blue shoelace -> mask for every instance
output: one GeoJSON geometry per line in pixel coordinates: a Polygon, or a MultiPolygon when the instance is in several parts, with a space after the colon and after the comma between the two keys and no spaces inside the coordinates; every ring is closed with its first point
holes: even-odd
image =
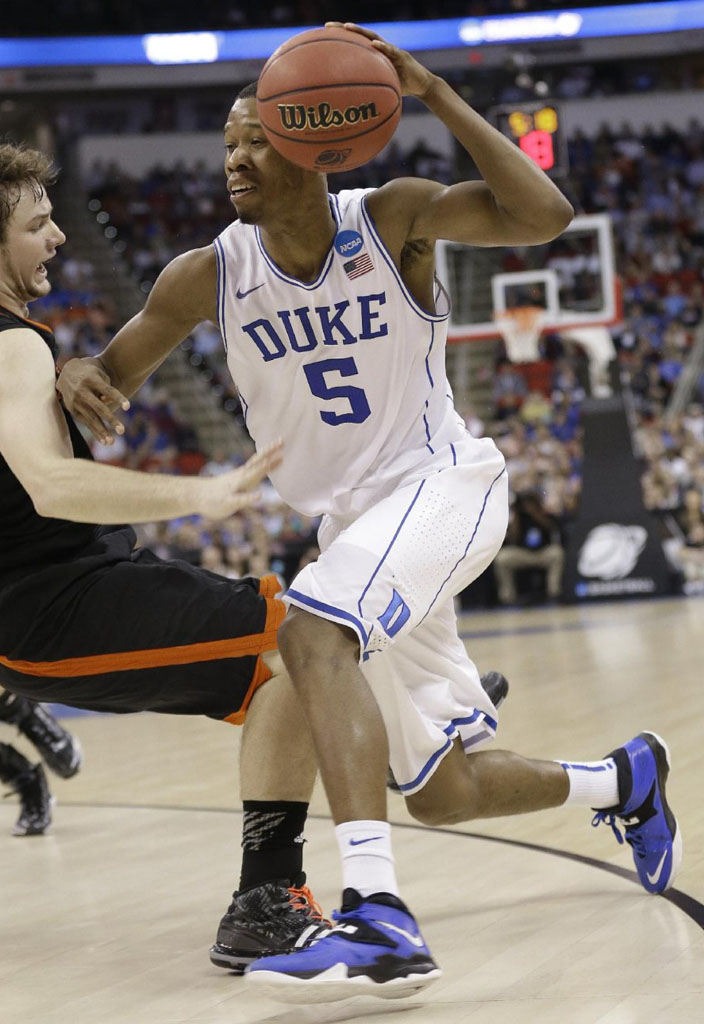
{"type": "MultiPolygon", "coordinates": [[[[594,828],[603,823],[608,824],[611,828],[613,833],[619,844],[624,845],[624,838],[621,833],[616,824],[616,815],[607,811],[598,811],[594,816],[591,823],[594,828]]],[[[630,826],[626,826],[625,831],[625,840],[634,850],[639,857],[645,857],[647,852],[645,842],[645,837],[630,826]]]]}

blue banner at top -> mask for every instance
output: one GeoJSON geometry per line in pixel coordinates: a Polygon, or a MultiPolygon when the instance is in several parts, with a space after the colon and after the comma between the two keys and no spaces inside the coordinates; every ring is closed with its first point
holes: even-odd
{"type": "MultiPolygon", "coordinates": [[[[669,1],[589,8],[574,8],[483,18],[459,18],[412,22],[392,22],[374,23],[369,26],[395,45],[411,51],[434,50],[539,41],[637,35],[704,29],[704,0],[667,0],[669,1]]],[[[288,28],[118,36],[15,39],[0,38],[0,68],[118,65],[169,65],[264,59],[291,36],[311,26],[288,28]]]]}

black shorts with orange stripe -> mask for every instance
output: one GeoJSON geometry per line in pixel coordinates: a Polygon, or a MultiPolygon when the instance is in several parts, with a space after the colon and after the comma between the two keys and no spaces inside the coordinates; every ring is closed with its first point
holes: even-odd
{"type": "Polygon", "coordinates": [[[37,572],[0,590],[0,684],[12,692],[40,701],[57,702],[84,709],[122,713],[148,710],[176,714],[199,714],[240,724],[254,692],[271,674],[260,655],[277,647],[277,631],[286,609],[276,595],[280,588],[276,577],[228,579],[178,560],[164,561],[146,549],[132,550],[134,532],[129,528],[111,533],[101,550],[37,572]]]}

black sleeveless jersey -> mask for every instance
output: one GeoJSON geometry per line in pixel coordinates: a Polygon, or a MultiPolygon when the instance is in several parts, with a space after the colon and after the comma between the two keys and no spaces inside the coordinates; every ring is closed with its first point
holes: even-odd
{"type": "MultiPolygon", "coordinates": [[[[23,576],[42,568],[71,560],[98,540],[106,528],[95,525],[44,517],[37,513],[31,499],[0,453],[0,587],[23,576]]],[[[48,327],[20,317],[0,306],[0,332],[12,329],[29,328],[42,337],[56,359],[57,348],[52,332],[48,327]]],[[[72,419],[64,409],[75,458],[93,459],[89,448],[72,419]]]]}

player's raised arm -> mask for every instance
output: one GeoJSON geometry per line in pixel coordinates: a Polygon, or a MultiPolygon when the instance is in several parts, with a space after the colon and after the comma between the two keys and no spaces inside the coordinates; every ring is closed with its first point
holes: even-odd
{"type": "Polygon", "coordinates": [[[560,234],[570,223],[574,212],[570,203],[535,163],[463,101],[445,81],[432,73],[407,52],[388,43],[369,30],[347,23],[345,27],[360,32],[373,40],[375,45],[395,65],[404,94],[416,96],[439,117],[472,158],[484,180],[448,186],[420,179],[403,179],[390,182],[369,199],[369,208],[374,216],[383,210],[384,221],[391,220],[407,230],[405,241],[443,239],[480,246],[535,244],[545,242],[560,234]]]}
{"type": "Polygon", "coordinates": [[[121,328],[101,355],[95,358],[74,359],[67,362],[57,382],[57,387],[69,412],[86,426],[99,442],[110,443],[114,434],[122,432],[116,410],[129,408],[128,396],[133,394],[199,322],[216,319],[216,275],[214,250],[209,246],[183,254],[172,261],[157,278],[143,310],[121,328]]]}

